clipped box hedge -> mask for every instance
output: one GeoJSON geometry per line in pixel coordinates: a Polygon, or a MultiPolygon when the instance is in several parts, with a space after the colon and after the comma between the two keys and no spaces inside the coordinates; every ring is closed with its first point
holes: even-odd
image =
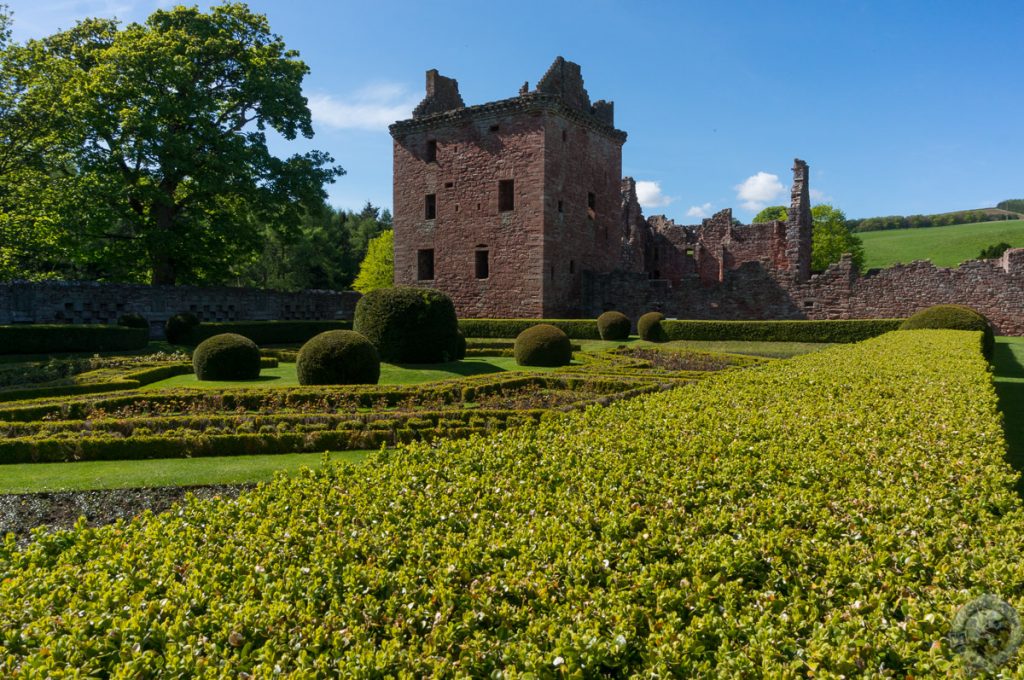
{"type": "Polygon", "coordinates": [[[203,322],[193,328],[187,338],[187,344],[197,345],[204,340],[219,334],[232,333],[247,337],[258,345],[289,344],[302,344],[320,333],[333,330],[351,330],[353,323],[349,320],[321,320],[317,321],[247,321],[225,322],[203,322]]]}
{"type": "Polygon", "coordinates": [[[601,339],[596,319],[459,319],[459,327],[466,338],[506,338],[515,339],[522,331],[539,324],[549,324],[560,329],[573,339],[601,339]]]}
{"type": "MultiPolygon", "coordinates": [[[[1014,489],[1016,474],[1006,460],[1000,416],[978,333],[928,330],[896,333],[746,370],[724,372],[699,384],[580,412],[486,437],[412,445],[380,454],[363,466],[332,464],[260,487],[231,501],[190,500],[176,511],[106,527],[40,535],[24,549],[11,536],[0,548],[0,676],[57,677],[70,668],[84,677],[171,677],[957,677],[961,666],[948,636],[956,611],[982,593],[995,593],[1024,610],[1024,508],[1014,489]]],[[[1001,669],[1011,678],[1022,672],[1019,656],[1001,669]]]]}
{"type": "Polygon", "coordinates": [[[662,320],[660,324],[667,340],[738,341],[796,342],[819,343],[855,343],[899,329],[903,319],[858,319],[854,320],[806,320],[750,321],[672,320],[662,320]]]}
{"type": "Polygon", "coordinates": [[[34,355],[56,353],[104,352],[138,350],[143,348],[149,343],[149,330],[145,328],[136,328],[121,326],[81,324],[22,324],[0,326],[0,354],[23,354],[34,355]]]}

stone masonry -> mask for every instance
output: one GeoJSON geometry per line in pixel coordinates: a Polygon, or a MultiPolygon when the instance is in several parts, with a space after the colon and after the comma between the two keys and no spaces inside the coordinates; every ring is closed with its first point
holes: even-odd
{"type": "Polygon", "coordinates": [[[175,313],[189,311],[206,321],[267,320],[323,320],[352,318],[359,293],[318,290],[291,293],[287,292],[246,288],[173,286],[52,281],[40,282],[20,282],[0,283],[0,324],[27,323],[89,323],[114,324],[122,314],[137,313],[150,320],[152,337],[162,337],[164,322],[175,313]]]}
{"type": "Polygon", "coordinates": [[[409,120],[393,123],[394,163],[395,283],[435,287],[452,296],[459,314],[466,317],[591,317],[614,308],[635,318],[653,309],[672,317],[700,319],[815,319],[904,317],[935,303],[966,303],[989,316],[1000,333],[1024,335],[1024,249],[1009,250],[1001,260],[968,262],[952,270],[921,262],[860,275],[847,258],[819,274],[811,274],[812,223],[808,164],[796,159],[788,219],[762,224],[736,225],[727,209],[695,226],[680,226],[663,216],[643,217],[632,178],[621,178],[621,152],[627,133],[615,128],[612,102],[590,102],[578,65],[558,57],[532,91],[525,83],[517,97],[466,107],[455,80],[427,71],[426,95],[409,120]]]}

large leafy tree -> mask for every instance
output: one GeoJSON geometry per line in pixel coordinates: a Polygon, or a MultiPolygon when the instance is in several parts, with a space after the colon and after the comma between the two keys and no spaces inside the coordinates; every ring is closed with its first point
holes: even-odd
{"type": "MultiPolygon", "coordinates": [[[[812,208],[813,227],[812,244],[812,270],[818,272],[823,271],[831,264],[839,261],[844,253],[851,254],[854,266],[859,270],[863,270],[864,260],[863,244],[859,237],[853,234],[843,211],[828,204],[819,204],[812,208]]],[[[788,209],[784,206],[767,206],[752,219],[754,223],[769,222],[775,220],[785,220],[788,216],[788,209]]]]}
{"type": "Polygon", "coordinates": [[[309,68],[270,29],[266,19],[240,3],[224,3],[206,12],[182,6],[155,12],[144,23],[121,26],[114,20],[94,19],[25,47],[37,55],[36,70],[46,72],[40,82],[61,83],[55,97],[22,107],[34,115],[43,114],[62,135],[48,147],[65,162],[60,170],[70,178],[71,194],[88,201],[58,210],[65,239],[78,244],[73,253],[80,267],[113,278],[140,278],[148,275],[154,284],[226,280],[261,247],[264,229],[294,233],[309,209],[318,210],[325,197],[323,185],[343,173],[326,153],[314,151],[282,160],[268,151],[267,134],[271,130],[288,140],[313,136],[309,110],[300,85],[309,68]]]}

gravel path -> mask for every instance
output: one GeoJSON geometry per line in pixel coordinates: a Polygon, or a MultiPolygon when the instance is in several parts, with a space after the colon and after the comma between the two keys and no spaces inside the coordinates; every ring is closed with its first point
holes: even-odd
{"type": "Polygon", "coordinates": [[[147,510],[163,512],[190,493],[201,499],[220,498],[234,498],[253,485],[214,485],[208,486],[139,488],[85,491],[14,494],[0,494],[0,537],[12,531],[17,537],[20,544],[29,542],[31,529],[45,525],[51,530],[71,528],[80,516],[85,516],[90,527],[112,523],[121,518],[130,518],[147,510]]]}

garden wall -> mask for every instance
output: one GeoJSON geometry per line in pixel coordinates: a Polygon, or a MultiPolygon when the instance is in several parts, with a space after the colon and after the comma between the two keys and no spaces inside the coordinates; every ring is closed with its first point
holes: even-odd
{"type": "Polygon", "coordinates": [[[150,321],[151,337],[162,337],[164,322],[173,314],[189,310],[205,321],[272,320],[324,320],[352,318],[359,293],[321,290],[287,292],[249,288],[174,286],[157,286],[87,282],[48,281],[44,282],[13,282],[0,284],[0,325],[22,323],[77,323],[114,324],[123,313],[138,313],[150,321]]]}

